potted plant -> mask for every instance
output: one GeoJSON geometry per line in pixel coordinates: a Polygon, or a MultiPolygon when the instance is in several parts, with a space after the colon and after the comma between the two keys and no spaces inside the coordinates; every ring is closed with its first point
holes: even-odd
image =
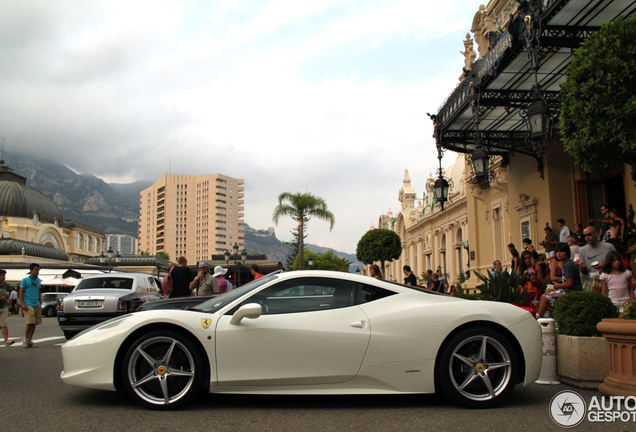
{"type": "Polygon", "coordinates": [[[582,291],[576,291],[563,296],[555,302],[553,310],[557,331],[557,370],[559,381],[581,388],[596,389],[609,374],[609,365],[608,344],[597,329],[597,325],[603,318],[613,318],[617,316],[617,309],[609,298],[599,293],[582,291]]]}
{"type": "Polygon", "coordinates": [[[597,326],[598,331],[602,332],[609,345],[609,375],[599,387],[599,391],[606,396],[636,396],[636,299],[625,305],[623,313],[616,319],[603,319],[597,326]]]}

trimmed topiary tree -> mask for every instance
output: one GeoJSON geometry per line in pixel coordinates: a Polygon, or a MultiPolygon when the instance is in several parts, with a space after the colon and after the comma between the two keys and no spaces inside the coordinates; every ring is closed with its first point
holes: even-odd
{"type": "Polygon", "coordinates": [[[563,296],[556,301],[554,305],[553,312],[558,330],[559,334],[574,336],[602,336],[595,326],[605,318],[616,318],[618,312],[616,307],[610,299],[600,293],[583,291],[577,291],[563,296]]]}
{"type": "Polygon", "coordinates": [[[573,59],[568,67],[566,81],[561,85],[560,98],[563,104],[560,115],[561,133],[565,149],[584,170],[589,171],[593,168],[611,168],[623,163],[636,164],[636,42],[636,15],[627,18],[619,17],[612,22],[603,24],[600,30],[587,39],[583,45],[575,51],[573,59]]]}
{"type": "Polygon", "coordinates": [[[356,255],[357,259],[368,265],[378,261],[381,262],[382,271],[384,271],[384,262],[393,260],[399,258],[402,252],[402,247],[400,238],[394,231],[387,229],[373,229],[368,231],[362,237],[357,244],[356,255]]]}

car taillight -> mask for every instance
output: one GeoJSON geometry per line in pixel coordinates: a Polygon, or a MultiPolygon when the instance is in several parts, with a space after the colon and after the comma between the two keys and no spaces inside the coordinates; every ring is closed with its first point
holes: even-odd
{"type": "Polygon", "coordinates": [[[117,304],[117,312],[126,312],[127,310],[126,304],[125,301],[119,300],[117,304]]]}
{"type": "Polygon", "coordinates": [[[64,305],[63,301],[59,301],[57,307],[57,312],[59,313],[63,313],[64,311],[64,305]]]}

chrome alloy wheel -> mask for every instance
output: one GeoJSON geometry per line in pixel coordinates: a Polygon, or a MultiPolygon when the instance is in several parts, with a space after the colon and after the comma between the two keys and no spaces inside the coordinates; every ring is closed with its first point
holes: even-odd
{"type": "Polygon", "coordinates": [[[159,336],[149,338],[138,345],[131,354],[128,363],[127,370],[128,382],[133,392],[141,399],[149,404],[156,405],[168,405],[173,404],[185,396],[192,386],[195,378],[195,363],[192,355],[186,346],[178,340],[171,337],[159,336]]]}
{"type": "Polygon", "coordinates": [[[450,356],[448,368],[451,381],[457,391],[465,398],[475,401],[485,401],[493,399],[503,392],[508,386],[512,378],[512,365],[510,355],[507,350],[499,341],[492,337],[484,335],[475,335],[464,340],[457,345],[450,356]]]}

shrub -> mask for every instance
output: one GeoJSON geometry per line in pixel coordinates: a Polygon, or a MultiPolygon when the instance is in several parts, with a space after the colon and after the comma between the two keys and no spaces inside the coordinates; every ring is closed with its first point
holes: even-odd
{"type": "Polygon", "coordinates": [[[633,300],[624,306],[624,310],[619,317],[621,319],[632,320],[636,320],[636,300],[633,300]]]}
{"type": "Polygon", "coordinates": [[[559,334],[574,336],[599,336],[603,335],[595,329],[597,325],[603,318],[616,318],[617,314],[617,309],[613,303],[608,297],[596,292],[577,291],[563,296],[556,301],[554,305],[553,312],[558,330],[559,334]]]}
{"type": "Polygon", "coordinates": [[[496,273],[494,277],[489,271],[486,277],[475,270],[475,274],[483,283],[476,287],[480,292],[478,296],[481,300],[501,302],[517,304],[524,303],[528,303],[529,299],[529,294],[521,289],[521,285],[524,275],[518,275],[516,272],[508,273],[508,271],[504,271],[500,274],[496,273]]]}

